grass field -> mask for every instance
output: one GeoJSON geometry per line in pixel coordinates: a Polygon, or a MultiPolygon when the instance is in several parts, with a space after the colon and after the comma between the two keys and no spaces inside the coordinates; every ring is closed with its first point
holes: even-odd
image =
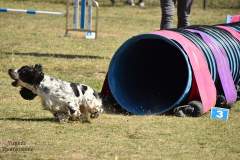
{"type": "MultiPolygon", "coordinates": [[[[159,27],[160,15],[160,10],[158,6],[148,6],[144,9],[126,6],[119,3],[117,7],[104,6],[100,8],[99,36],[97,40],[85,40],[81,34],[73,33],[68,37],[64,37],[65,17],[48,16],[44,15],[34,16],[22,14],[0,14],[0,139],[0,160],[19,159],[47,159],[51,160],[60,159],[88,159],[117,160],[136,159],[140,160],[167,159],[181,160],[190,159],[222,159],[235,160],[240,158],[240,104],[236,104],[231,110],[229,120],[225,122],[210,120],[209,113],[199,118],[181,118],[169,116],[129,116],[104,114],[90,124],[82,124],[78,122],[72,122],[65,124],[59,124],[54,122],[50,113],[41,109],[39,99],[30,102],[21,99],[16,88],[11,87],[11,81],[7,74],[9,68],[23,66],[21,65],[39,63],[43,64],[46,73],[64,80],[85,83],[100,91],[111,57],[121,44],[129,38],[137,34],[153,31],[159,27]]],[[[214,24],[223,23],[227,14],[235,14],[240,12],[236,9],[209,9],[205,11],[195,5],[192,11],[191,18],[191,24],[214,24]]],[[[36,3],[25,1],[15,2],[4,0],[0,2],[0,7],[17,8],[27,8],[43,10],[64,11],[66,7],[62,4],[42,3],[36,3]]]]}

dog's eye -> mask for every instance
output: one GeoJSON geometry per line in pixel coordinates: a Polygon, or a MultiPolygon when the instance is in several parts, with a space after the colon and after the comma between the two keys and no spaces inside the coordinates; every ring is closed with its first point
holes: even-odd
{"type": "Polygon", "coordinates": [[[19,70],[18,73],[21,74],[25,74],[26,72],[26,70],[19,70]]]}
{"type": "Polygon", "coordinates": [[[27,71],[23,71],[25,70],[19,72],[20,77],[22,75],[26,75],[27,73],[27,71]]]}
{"type": "Polygon", "coordinates": [[[21,70],[19,74],[26,75],[31,73],[31,70],[22,70],[22,72],[21,70]]]}

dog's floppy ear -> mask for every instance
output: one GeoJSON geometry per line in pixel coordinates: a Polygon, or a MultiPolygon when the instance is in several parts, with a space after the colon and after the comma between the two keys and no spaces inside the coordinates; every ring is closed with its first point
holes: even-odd
{"type": "Polygon", "coordinates": [[[43,71],[42,66],[41,64],[35,64],[34,69],[39,72],[42,72],[43,71]]]}
{"type": "Polygon", "coordinates": [[[35,64],[34,69],[34,70],[36,74],[34,76],[34,84],[36,85],[40,84],[41,80],[42,81],[44,77],[43,68],[42,70],[42,65],[40,64],[35,64]]]}
{"type": "Polygon", "coordinates": [[[28,100],[32,100],[38,95],[35,94],[30,90],[26,88],[22,87],[20,91],[21,92],[19,92],[23,99],[28,100]]]}

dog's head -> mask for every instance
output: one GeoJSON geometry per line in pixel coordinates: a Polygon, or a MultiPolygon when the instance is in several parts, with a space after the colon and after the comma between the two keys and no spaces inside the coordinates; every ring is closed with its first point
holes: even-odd
{"type": "Polygon", "coordinates": [[[22,66],[21,68],[17,69],[9,69],[8,72],[9,76],[14,80],[11,84],[15,87],[21,86],[22,88],[20,91],[21,96],[25,99],[28,100],[33,100],[36,95],[33,91],[35,88],[35,86],[38,86],[43,79],[44,78],[44,74],[42,71],[42,66],[39,64],[37,64],[33,66],[22,66]]]}

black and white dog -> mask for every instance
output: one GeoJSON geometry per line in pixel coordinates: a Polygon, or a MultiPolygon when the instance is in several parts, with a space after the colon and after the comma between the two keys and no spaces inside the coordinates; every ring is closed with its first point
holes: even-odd
{"type": "Polygon", "coordinates": [[[18,69],[8,69],[9,76],[14,80],[11,84],[15,87],[21,86],[20,94],[24,99],[29,100],[33,99],[37,96],[41,97],[43,108],[50,111],[59,122],[66,122],[70,119],[71,120],[79,120],[85,122],[89,122],[90,118],[97,118],[99,114],[103,112],[102,101],[98,93],[88,86],[83,84],[71,83],[54,78],[44,74],[42,68],[41,64],[37,64],[33,66],[23,66],[18,69]]]}

